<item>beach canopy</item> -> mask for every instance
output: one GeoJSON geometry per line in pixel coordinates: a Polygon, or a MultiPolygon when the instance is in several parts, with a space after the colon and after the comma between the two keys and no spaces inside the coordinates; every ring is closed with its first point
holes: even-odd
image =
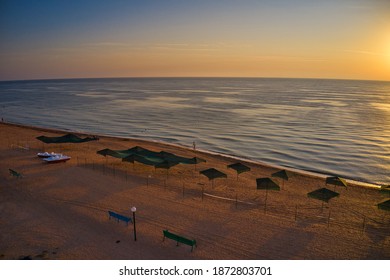
{"type": "Polygon", "coordinates": [[[294,176],[294,173],[291,172],[286,170],[281,170],[276,172],[270,175],[273,177],[275,177],[280,178],[286,181],[288,181],[288,179],[294,176]]]}
{"type": "Polygon", "coordinates": [[[308,197],[320,200],[325,202],[329,202],[329,200],[335,197],[339,196],[339,193],[332,191],[326,188],[322,188],[308,193],[308,197]]]}
{"type": "Polygon", "coordinates": [[[119,158],[121,157],[120,153],[117,151],[116,151],[109,149],[105,149],[97,151],[97,155],[98,154],[105,156],[105,157],[109,155],[110,156],[114,157],[119,158]]]}
{"type": "Polygon", "coordinates": [[[345,179],[335,176],[331,177],[327,177],[326,180],[326,184],[331,184],[335,186],[340,186],[347,187],[347,183],[345,179]]]}
{"type": "Polygon", "coordinates": [[[73,134],[68,134],[58,137],[54,137],[40,136],[35,138],[47,144],[54,143],[81,143],[95,140],[99,140],[98,139],[97,137],[91,137],[81,138],[73,134]]]}
{"type": "Polygon", "coordinates": [[[272,179],[267,177],[265,178],[258,178],[256,179],[257,189],[274,190],[278,191],[280,190],[280,186],[272,179]]]}
{"type": "Polygon", "coordinates": [[[389,211],[390,211],[390,199],[387,200],[378,204],[377,205],[378,209],[389,211]]]}
{"type": "Polygon", "coordinates": [[[237,174],[242,174],[240,173],[246,172],[251,170],[250,167],[247,166],[243,164],[238,162],[239,163],[235,163],[233,164],[227,165],[227,168],[230,168],[236,170],[237,174]]]}
{"type": "Polygon", "coordinates": [[[173,166],[181,163],[184,164],[196,164],[200,162],[205,162],[205,160],[198,158],[188,158],[175,155],[175,154],[164,151],[157,152],[149,150],[139,146],[134,147],[126,150],[118,150],[104,149],[96,152],[99,154],[105,156],[109,155],[116,158],[120,158],[126,162],[139,162],[148,165],[154,166],[160,168],[159,166],[173,166]]]}
{"type": "Polygon", "coordinates": [[[209,180],[213,180],[217,178],[227,178],[227,175],[224,173],[213,168],[211,168],[198,172],[201,174],[207,176],[209,180]]]}
{"type": "Polygon", "coordinates": [[[251,170],[250,167],[247,166],[243,164],[238,162],[239,163],[235,163],[233,164],[227,165],[227,168],[230,168],[236,170],[237,174],[237,182],[238,180],[238,175],[244,172],[247,172],[251,170]]]}

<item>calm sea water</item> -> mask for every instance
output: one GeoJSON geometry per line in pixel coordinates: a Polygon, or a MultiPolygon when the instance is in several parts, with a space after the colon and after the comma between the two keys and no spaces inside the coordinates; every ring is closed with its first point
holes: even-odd
{"type": "Polygon", "coordinates": [[[273,164],[330,174],[372,183],[390,184],[390,82],[304,79],[220,78],[126,78],[120,79],[89,79],[0,82],[0,116],[11,122],[55,128],[128,137],[154,139],[191,146],[194,140],[198,148],[247,158],[273,164]]]}

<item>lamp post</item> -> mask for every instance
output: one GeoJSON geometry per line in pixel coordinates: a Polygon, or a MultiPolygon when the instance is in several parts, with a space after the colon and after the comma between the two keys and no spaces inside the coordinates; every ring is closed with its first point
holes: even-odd
{"type": "Polygon", "coordinates": [[[134,232],[134,241],[137,241],[136,234],[136,221],[135,216],[136,208],[134,205],[131,209],[131,210],[133,214],[133,218],[134,232]]]}

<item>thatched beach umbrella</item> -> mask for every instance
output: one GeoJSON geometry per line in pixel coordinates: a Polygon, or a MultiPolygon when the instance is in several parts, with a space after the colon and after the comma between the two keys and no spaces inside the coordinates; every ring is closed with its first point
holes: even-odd
{"type": "Polygon", "coordinates": [[[233,164],[227,165],[227,168],[230,168],[236,170],[237,174],[237,182],[238,180],[238,175],[244,172],[247,172],[251,170],[250,167],[247,166],[241,163],[235,163],[233,164]]]}
{"type": "Polygon", "coordinates": [[[266,208],[268,196],[268,190],[271,190],[280,191],[280,187],[277,182],[276,182],[272,179],[267,177],[265,178],[258,178],[256,179],[257,189],[264,190],[266,190],[266,193],[264,210],[266,213],[266,208]]]}
{"type": "Polygon", "coordinates": [[[314,191],[307,193],[308,197],[323,201],[322,202],[322,207],[323,209],[323,204],[324,202],[328,203],[332,198],[339,196],[339,193],[332,191],[326,188],[321,188],[314,191]]]}
{"type": "Polygon", "coordinates": [[[334,190],[336,187],[336,185],[339,186],[345,187],[347,190],[347,185],[348,187],[346,180],[342,178],[335,176],[331,176],[333,177],[327,177],[326,180],[326,184],[329,184],[334,185],[334,190]]]}
{"type": "Polygon", "coordinates": [[[198,172],[201,174],[205,176],[210,180],[212,181],[212,187],[214,187],[214,179],[221,178],[227,178],[227,175],[224,173],[213,168],[211,168],[198,172]]]}
{"type": "Polygon", "coordinates": [[[273,177],[279,178],[283,180],[282,187],[284,186],[284,181],[288,181],[289,179],[290,178],[294,176],[294,173],[291,172],[286,170],[282,170],[278,171],[270,175],[273,177]]]}

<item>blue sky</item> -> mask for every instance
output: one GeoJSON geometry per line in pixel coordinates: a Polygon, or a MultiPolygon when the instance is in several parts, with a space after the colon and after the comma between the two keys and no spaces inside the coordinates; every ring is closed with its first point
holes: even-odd
{"type": "Polygon", "coordinates": [[[254,0],[232,1],[86,1],[1,1],[0,6],[0,80],[16,79],[130,76],[268,76],[379,79],[390,79],[390,0],[345,0],[311,1],[307,0],[289,1],[254,0]]]}

